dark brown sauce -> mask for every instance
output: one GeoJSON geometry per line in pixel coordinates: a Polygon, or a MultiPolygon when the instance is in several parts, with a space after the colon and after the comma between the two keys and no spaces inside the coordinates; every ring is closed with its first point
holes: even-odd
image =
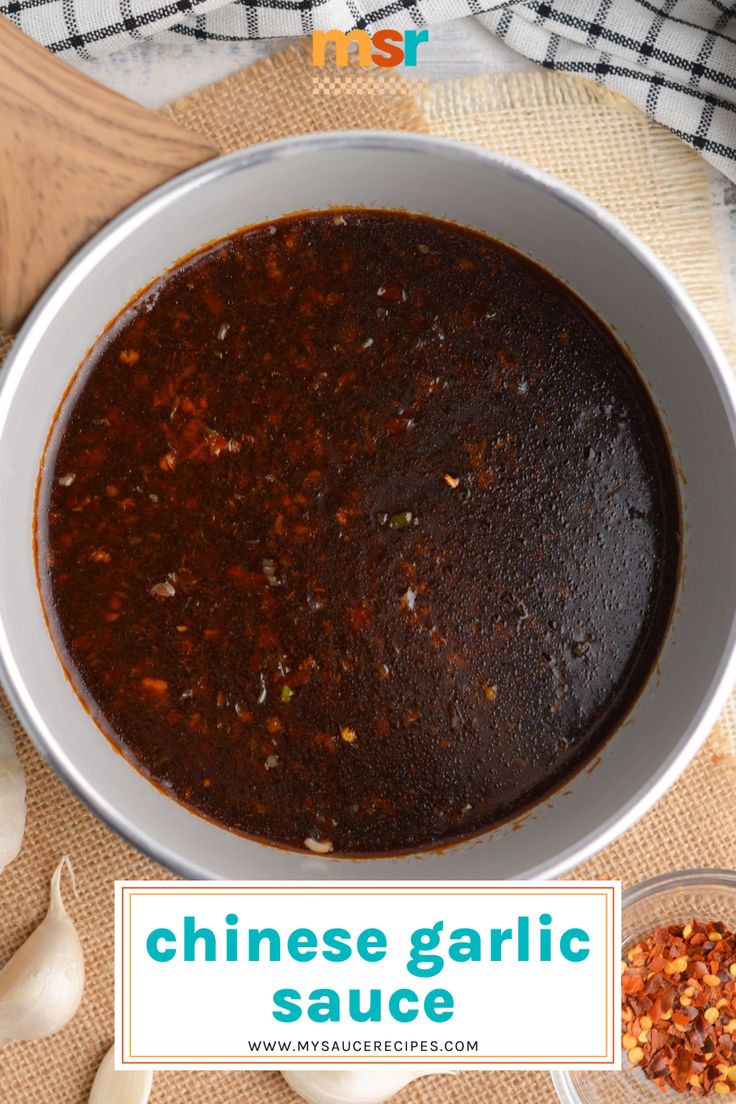
{"type": "Polygon", "coordinates": [[[421,216],[347,210],[299,216],[240,232],[186,260],[131,303],[84,362],[52,429],[40,483],[37,528],[40,582],[52,633],[75,686],[104,732],[157,784],[197,811],[240,832],[301,849],[308,839],[341,852],[382,853],[431,846],[479,832],[542,797],[587,761],[622,720],[651,672],[674,601],[679,557],[679,514],[675,479],[666,440],[649,397],[626,353],[594,316],[554,278],[514,252],[477,233],[421,216]]]}

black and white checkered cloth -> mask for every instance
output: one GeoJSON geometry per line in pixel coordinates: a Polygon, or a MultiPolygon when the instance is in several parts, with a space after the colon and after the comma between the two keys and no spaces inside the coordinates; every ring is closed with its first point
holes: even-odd
{"type": "Polygon", "coordinates": [[[586,77],[622,93],[653,118],[686,141],[730,178],[736,180],[736,0],[430,0],[0,0],[0,11],[54,52],[90,57],[118,50],[131,43],[167,32],[203,40],[231,40],[308,35],[313,29],[398,28],[419,27],[471,15],[516,51],[548,68],[586,77]]]}

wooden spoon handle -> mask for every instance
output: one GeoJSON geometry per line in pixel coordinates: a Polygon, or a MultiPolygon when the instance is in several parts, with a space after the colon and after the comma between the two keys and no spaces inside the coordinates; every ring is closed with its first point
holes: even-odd
{"type": "Polygon", "coordinates": [[[216,156],[216,148],[165,118],[105,88],[53,56],[0,15],[0,327],[13,333],[45,286],[67,260],[97,229],[135,200],[183,170],[216,156]]]}

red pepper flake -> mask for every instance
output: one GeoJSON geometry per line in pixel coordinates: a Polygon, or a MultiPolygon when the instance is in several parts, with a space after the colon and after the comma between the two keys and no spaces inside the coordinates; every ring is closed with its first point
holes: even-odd
{"type": "Polygon", "coordinates": [[[166,694],[168,689],[168,682],[159,678],[145,677],[140,680],[141,688],[151,696],[160,698],[166,694]]]}
{"type": "Polygon", "coordinates": [[[390,302],[396,302],[398,303],[406,301],[407,295],[406,290],[398,284],[392,282],[388,282],[381,285],[377,290],[377,297],[385,299],[390,302]]]}
{"type": "Polygon", "coordinates": [[[350,607],[347,611],[347,617],[353,630],[358,634],[367,628],[371,618],[370,610],[364,605],[350,607]]]}
{"type": "Polygon", "coordinates": [[[662,1090],[669,1088],[698,1097],[733,1095],[736,1104],[736,936],[721,923],[694,920],[690,924],[659,927],[629,950],[622,966],[622,1042],[629,1064],[637,1067],[662,1090]]]}
{"type": "Polygon", "coordinates": [[[263,571],[250,571],[240,565],[239,564],[228,566],[227,571],[228,576],[246,590],[256,590],[262,588],[267,582],[267,578],[263,571]]]}

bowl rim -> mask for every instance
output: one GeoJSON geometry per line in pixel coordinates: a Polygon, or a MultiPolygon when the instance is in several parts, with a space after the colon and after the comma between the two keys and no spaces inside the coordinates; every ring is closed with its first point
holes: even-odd
{"type": "Polygon", "coordinates": [[[622,911],[661,891],[717,884],[722,888],[736,890],[736,870],[718,867],[700,867],[698,868],[681,868],[656,875],[635,884],[625,889],[622,894],[622,911]]]}
{"type": "MultiPolygon", "coordinates": [[[[0,382],[0,430],[2,434],[17,386],[50,319],[62,311],[80,283],[93,271],[98,260],[112,252],[132,233],[188,193],[205,188],[209,181],[272,161],[287,161],[301,154],[329,150],[393,152],[480,165],[547,192],[585,220],[604,230],[656,283],[689,334],[716,387],[733,436],[736,442],[736,377],[711,330],[686,291],[657,255],[614,215],[575,188],[537,168],[496,152],[450,139],[392,131],[354,130],[313,133],[267,142],[223,155],[178,175],[134,203],[101,229],[71,258],[41,296],[21,328],[8,355],[0,382]]],[[[734,608],[727,641],[708,687],[690,724],[656,770],[619,809],[595,829],[548,860],[515,875],[515,879],[553,878],[604,848],[636,822],[664,794],[696,754],[725,703],[736,674],[736,612],[734,608]]],[[[74,793],[92,812],[133,846],[181,876],[194,879],[212,879],[212,873],[140,830],[132,817],[101,795],[65,753],[63,744],[39,717],[13,656],[3,619],[0,615],[0,681],[16,714],[38,751],[74,793]]],[[[362,861],[354,856],[342,856],[341,862],[362,861]]]]}

